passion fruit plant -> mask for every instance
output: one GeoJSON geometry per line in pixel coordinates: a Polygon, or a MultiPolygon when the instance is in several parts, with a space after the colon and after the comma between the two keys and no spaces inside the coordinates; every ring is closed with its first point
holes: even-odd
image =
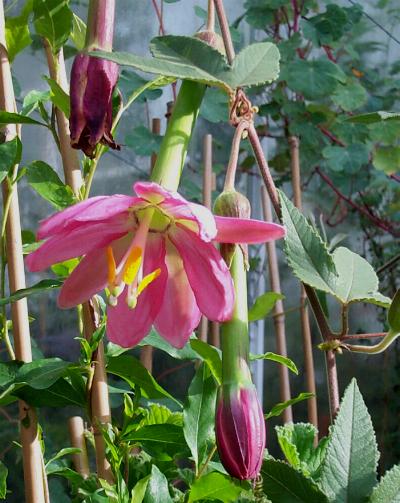
{"type": "MultiPolygon", "coordinates": [[[[299,142],[309,143],[315,129],[338,145],[324,148],[325,166],[332,167],[340,156],[344,178],[364,147],[361,141],[348,147],[328,129],[329,106],[316,107],[310,101],[335,90],[336,114],[353,109],[348,102],[361,102],[359,84],[337,64],[333,51],[343,33],[337,31],[337,17],[352,26],[360,20],[361,7],[343,9],[330,4],[324,13],[314,14],[315,2],[247,1],[244,18],[266,31],[270,39],[251,44],[236,54],[222,0],[207,1],[206,29],[192,36],[159,35],[150,43],[151,57],[112,51],[115,0],[89,0],[87,24],[73,12],[67,0],[27,0],[17,16],[4,18],[4,4],[0,2],[1,52],[0,121],[3,126],[0,167],[3,196],[1,243],[2,340],[9,356],[0,363],[1,407],[18,402],[25,500],[31,503],[51,501],[48,480],[65,479],[63,501],[136,503],[215,501],[391,503],[400,500],[400,467],[396,466],[377,482],[378,453],[372,422],[354,379],[348,386],[340,406],[335,355],[344,352],[376,354],[386,350],[400,334],[400,293],[392,299],[379,292],[377,274],[365,258],[344,247],[333,249],[300,211],[299,142]],[[286,400],[264,414],[251,373],[251,359],[270,359],[298,373],[285,351],[253,355],[249,352],[249,321],[264,317],[281,296],[274,292],[261,296],[249,312],[247,291],[248,245],[275,241],[284,238],[285,259],[300,281],[322,338],[319,348],[326,354],[328,391],[332,422],[328,436],[318,440],[316,409],[309,413],[310,423],[286,422],[275,430],[285,461],[274,459],[266,449],[266,421],[303,399],[314,399],[311,336],[304,337],[308,377],[308,392],[286,400]],[[151,173],[134,184],[134,194],[91,195],[92,183],[104,154],[125,148],[118,143],[118,126],[131,105],[147,93],[172,84],[176,97],[166,131],[154,153],[151,173]],[[216,197],[214,211],[179,194],[180,183],[184,184],[187,151],[206,90],[212,88],[227,105],[230,125],[234,131],[222,192],[216,197]],[[79,362],[32,357],[27,298],[59,287],[58,307],[78,310],[77,336],[81,347],[79,362]],[[183,402],[164,389],[129,349],[136,346],[156,348],[176,359],[192,362],[196,371],[183,402]],[[11,70],[12,59],[32,42],[32,36],[43,45],[49,68],[49,93],[33,91],[25,97],[22,108],[17,108],[11,70]],[[266,127],[258,122],[257,93],[271,97],[262,109],[269,131],[283,127],[291,157],[283,144],[278,155],[291,161],[295,204],[276,186],[259,137],[266,127]],[[250,202],[237,189],[239,158],[244,149],[258,166],[265,187],[264,204],[271,203],[279,223],[250,219],[250,202]],[[20,169],[22,154],[21,127],[27,125],[49,129],[62,159],[64,183],[52,167],[40,160],[20,169]],[[58,211],[38,224],[37,241],[22,239],[17,186],[22,178],[58,211]],[[41,407],[71,407],[80,412],[69,419],[70,445],[49,456],[45,450],[46,434],[37,422],[41,407]],[[388,311],[385,333],[350,335],[348,308],[356,302],[371,303],[388,311]],[[123,97],[118,88],[121,66],[154,75],[123,97]],[[209,344],[199,324],[207,319],[220,324],[220,344],[209,344]],[[30,272],[51,269],[55,276],[26,288],[23,258],[30,272]],[[341,330],[335,333],[325,307],[327,295],[340,305],[341,330]],[[65,70],[64,49],[70,41],[76,46],[69,85],[65,70]],[[122,395],[121,406],[110,413],[109,392],[122,395]],[[323,50],[327,59],[308,60],[313,44],[323,50]],[[353,345],[354,338],[380,338],[375,345],[353,345]],[[282,48],[284,67],[279,77],[280,52],[274,41],[282,48]],[[299,126],[300,116],[310,119],[303,131],[299,126]],[[281,34],[282,25],[287,27],[287,41],[281,34]],[[302,45],[301,30],[310,44],[302,45]],[[214,28],[217,16],[220,33],[214,28]]],[[[18,488],[6,483],[11,467],[0,463],[0,497],[19,502],[18,488]]],[[[375,114],[341,119],[342,132],[363,121],[397,119],[397,115],[375,114]]],[[[397,229],[369,209],[365,209],[381,230],[396,235],[397,229]]],[[[375,163],[385,157],[384,170],[394,179],[385,153],[376,146],[375,163]]],[[[342,194],[319,166],[314,171],[342,194]]],[[[303,304],[303,322],[308,316],[303,304]]]]}

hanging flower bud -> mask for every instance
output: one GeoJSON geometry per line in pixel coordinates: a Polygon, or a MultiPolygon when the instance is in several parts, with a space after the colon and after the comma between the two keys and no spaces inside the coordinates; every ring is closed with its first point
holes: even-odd
{"type": "Polygon", "coordinates": [[[251,384],[244,386],[232,384],[223,387],[219,399],[216,415],[216,436],[219,455],[224,466],[230,475],[239,479],[253,479],[257,477],[261,467],[265,443],[265,422],[255,387],[251,384]]]}
{"type": "Polygon", "coordinates": [[[71,104],[70,125],[71,144],[73,148],[80,149],[90,158],[94,156],[96,148],[99,143],[109,146],[114,149],[120,148],[115,142],[111,134],[112,122],[112,97],[118,78],[118,65],[113,62],[90,56],[86,53],[98,49],[111,51],[114,25],[115,0],[90,0],[85,52],[76,55],[71,72],[70,97],[71,104]]]}
{"type": "Polygon", "coordinates": [[[225,56],[226,53],[223,40],[221,36],[217,33],[213,31],[209,30],[197,32],[194,36],[212,47],[225,56]]]}

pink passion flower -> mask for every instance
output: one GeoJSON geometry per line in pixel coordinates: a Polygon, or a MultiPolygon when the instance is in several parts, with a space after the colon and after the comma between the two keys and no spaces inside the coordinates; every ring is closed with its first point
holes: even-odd
{"type": "Polygon", "coordinates": [[[147,335],[153,324],[160,335],[176,347],[183,347],[204,314],[208,319],[221,322],[229,320],[232,315],[234,299],[233,283],[227,266],[212,241],[228,243],[257,243],[281,238],[285,233],[284,228],[274,223],[225,217],[216,217],[205,207],[187,201],[176,192],[169,191],[152,182],[138,182],[133,186],[138,197],[119,195],[94,197],[66,209],[41,222],[37,239],[45,239],[44,243],[26,258],[30,271],[41,271],[53,264],[75,257],[84,256],[62,287],[58,300],[60,308],[69,308],[82,303],[106,288],[108,294],[107,331],[109,340],[124,347],[134,346],[147,335]]]}

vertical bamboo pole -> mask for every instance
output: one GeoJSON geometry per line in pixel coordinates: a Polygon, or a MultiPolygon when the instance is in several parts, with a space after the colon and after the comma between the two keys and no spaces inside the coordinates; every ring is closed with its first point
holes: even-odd
{"type": "MultiPolygon", "coordinates": [[[[309,315],[307,305],[307,296],[303,285],[301,285],[300,304],[300,312],[304,359],[306,378],[306,386],[307,392],[313,393],[314,396],[307,401],[308,415],[308,421],[318,429],[318,418],[316,392],[314,364],[312,342],[309,315]]],[[[291,156],[292,185],[294,196],[294,205],[302,212],[301,172],[300,168],[299,147],[299,139],[294,136],[290,136],[289,141],[291,156]]]]}
{"type": "Polygon", "coordinates": [[[85,437],[84,433],[85,431],[83,419],[79,416],[73,416],[68,420],[70,438],[72,447],[79,448],[81,452],[73,455],[73,463],[76,471],[81,474],[84,478],[88,477],[90,473],[88,457],[87,453],[85,437]]]}
{"type": "MultiPolygon", "coordinates": [[[[94,430],[96,453],[96,463],[98,476],[112,483],[113,478],[109,462],[105,456],[105,446],[101,431],[101,425],[112,421],[109,403],[107,380],[104,356],[104,346],[101,341],[97,350],[93,381],[91,391],[91,419],[94,430]]],[[[74,193],[78,194],[82,183],[82,176],[76,151],[70,147],[69,138],[69,124],[61,110],[57,110],[57,127],[59,135],[65,181],[70,185],[74,193]]],[[[68,92],[68,86],[64,61],[62,56],[55,57],[47,44],[45,44],[46,54],[48,62],[50,75],[54,77],[57,83],[68,92]]],[[[91,303],[84,303],[83,308],[83,318],[85,337],[89,340],[96,328],[95,319],[96,313],[91,303]]]]}
{"type": "MultiPolygon", "coordinates": [[[[153,347],[150,345],[146,345],[141,348],[140,356],[140,360],[144,367],[151,373],[153,369],[153,347]]],[[[158,118],[152,118],[152,132],[159,135],[161,131],[161,120],[158,118]]],[[[152,171],[157,159],[157,154],[154,152],[151,156],[151,161],[150,172],[152,171]]]]}
{"type": "MultiPolygon", "coordinates": [[[[275,305],[273,311],[273,315],[275,330],[277,353],[283,356],[287,357],[287,352],[285,328],[285,320],[284,309],[282,300],[278,300],[275,305]]],[[[281,293],[281,287],[275,241],[272,241],[266,244],[271,289],[277,293],[281,293]]],[[[279,365],[280,393],[280,397],[281,401],[288,401],[291,397],[289,374],[287,367],[283,365],[279,365]]],[[[261,194],[264,217],[265,221],[272,221],[273,219],[270,199],[264,185],[261,189],[261,194]]],[[[293,421],[292,409],[290,405],[283,412],[283,417],[284,423],[293,421]]]]}
{"type": "MultiPolygon", "coordinates": [[[[43,470],[43,462],[38,430],[36,411],[23,401],[19,401],[19,412],[25,488],[25,498],[28,503],[47,503],[47,483],[46,476],[43,470]]],[[[2,185],[3,201],[11,197],[6,229],[6,242],[10,293],[25,287],[25,279],[22,246],[18,195],[16,183],[11,189],[6,178],[2,185]]],[[[11,304],[11,311],[16,359],[27,362],[32,361],[32,357],[27,302],[26,298],[11,304]]],[[[9,112],[15,112],[15,100],[10,66],[6,47],[4,11],[3,0],[0,4],[0,108],[9,112]]],[[[5,141],[9,141],[17,136],[17,129],[15,125],[8,125],[5,129],[5,141]]]]}

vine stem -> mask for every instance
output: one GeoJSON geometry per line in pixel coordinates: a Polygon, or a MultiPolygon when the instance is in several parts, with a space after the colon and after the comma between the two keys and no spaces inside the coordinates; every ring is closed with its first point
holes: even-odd
{"type": "MultiPolygon", "coordinates": [[[[274,210],[281,222],[281,210],[277,190],[269,169],[258,134],[252,122],[248,130],[249,139],[266,188],[274,210]]],[[[314,289],[308,285],[303,284],[321,334],[324,340],[330,340],[333,336],[317,296],[314,289]]],[[[333,352],[329,351],[327,359],[328,387],[332,418],[339,408],[339,399],[337,375],[336,363],[333,352]]],[[[223,4],[223,0],[214,0],[215,5],[229,64],[233,62],[235,55],[230,31],[223,4]]]]}
{"type": "MultiPolygon", "coordinates": [[[[98,476],[113,484],[113,478],[110,465],[105,455],[105,446],[103,437],[101,433],[101,424],[111,422],[111,415],[109,402],[103,343],[101,341],[98,348],[93,379],[93,383],[91,387],[90,398],[91,421],[95,432],[96,462],[98,476]]],[[[68,120],[59,108],[56,112],[58,131],[60,142],[64,175],[65,181],[71,188],[76,195],[80,194],[81,187],[83,182],[76,151],[70,145],[70,141],[68,120]]],[[[64,61],[61,50],[57,57],[52,52],[47,41],[45,47],[50,75],[67,93],[69,89],[64,61]]],[[[95,312],[90,301],[84,304],[82,309],[85,338],[90,339],[95,329],[95,312]]],[[[86,199],[89,195],[89,191],[85,187],[84,195],[86,199]]],[[[101,155],[100,153],[96,160],[96,165],[101,155]]],[[[95,167],[92,171],[94,176],[95,167]]],[[[90,177],[90,185],[92,180],[90,177]]]]}
{"type": "Polygon", "coordinates": [[[208,0],[208,4],[207,21],[206,27],[207,31],[211,31],[214,32],[215,30],[215,9],[213,0],[208,0]]]}
{"type": "MultiPolygon", "coordinates": [[[[23,401],[19,401],[19,413],[25,488],[25,498],[28,503],[47,503],[47,481],[43,468],[42,453],[39,438],[36,411],[23,401]]],[[[21,234],[20,214],[16,181],[11,188],[7,180],[2,184],[3,196],[3,201],[9,201],[8,213],[6,221],[6,235],[7,257],[10,293],[26,287],[24,268],[21,234]]],[[[26,362],[32,361],[32,355],[27,302],[25,298],[11,304],[15,353],[17,359],[26,362]]],[[[9,112],[15,112],[15,99],[10,66],[6,47],[5,32],[4,7],[3,1],[0,1],[0,108],[9,112]]],[[[5,141],[9,141],[15,138],[18,132],[15,125],[8,125],[5,129],[5,141]]]]}
{"type": "MultiPolygon", "coordinates": [[[[318,429],[318,414],[316,392],[315,375],[313,351],[309,315],[306,300],[307,296],[303,285],[301,285],[300,300],[300,316],[303,345],[303,349],[307,391],[314,395],[307,401],[308,421],[318,429]]],[[[291,163],[292,183],[295,206],[302,212],[301,168],[300,170],[300,155],[299,157],[300,143],[298,137],[294,136],[290,136],[288,140],[290,148],[291,158],[291,163]]],[[[297,13],[297,2],[293,2],[296,4],[295,12],[297,13]]]]}
{"type": "Polygon", "coordinates": [[[224,185],[224,191],[230,191],[234,190],[235,186],[235,179],[239,156],[240,149],[240,145],[242,138],[243,134],[249,127],[249,121],[241,120],[237,126],[235,130],[234,136],[232,142],[230,157],[226,173],[224,185]]]}

